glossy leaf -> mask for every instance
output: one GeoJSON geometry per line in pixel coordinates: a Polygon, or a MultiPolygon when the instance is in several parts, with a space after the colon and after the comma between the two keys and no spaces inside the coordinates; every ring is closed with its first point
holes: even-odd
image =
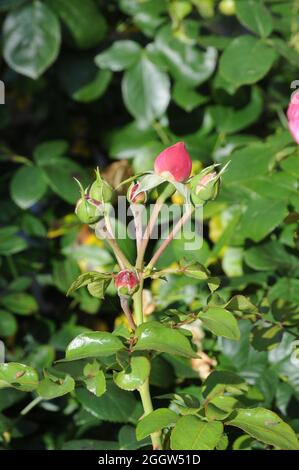
{"type": "Polygon", "coordinates": [[[143,383],[148,379],[150,372],[150,364],[149,360],[145,357],[141,356],[133,356],[130,360],[128,365],[124,370],[119,372],[115,372],[113,378],[117,386],[125,390],[132,391],[140,388],[143,383]]]}
{"type": "Polygon", "coordinates": [[[90,333],[83,333],[76,337],[68,346],[66,350],[66,360],[76,360],[89,357],[95,357],[108,356],[114,354],[123,348],[123,344],[118,337],[107,332],[92,332],[90,333]]]}
{"type": "Polygon", "coordinates": [[[179,330],[175,330],[155,321],[151,321],[140,325],[136,330],[135,334],[138,339],[136,344],[134,347],[135,350],[153,350],[159,352],[164,352],[181,356],[190,357],[197,357],[192,349],[189,340],[179,330]]]}
{"type": "Polygon", "coordinates": [[[37,372],[33,368],[23,364],[12,362],[8,363],[0,363],[0,388],[12,387],[22,391],[27,391],[27,392],[35,390],[37,387],[39,382],[39,378],[37,372]]]}
{"type": "Polygon", "coordinates": [[[64,395],[74,390],[75,386],[75,382],[72,377],[66,376],[64,380],[60,380],[55,382],[49,378],[46,378],[41,381],[37,389],[37,392],[40,397],[44,399],[53,399],[64,395]]]}
{"type": "Polygon", "coordinates": [[[43,3],[37,0],[32,3],[27,3],[18,9],[14,10],[6,17],[4,25],[4,55],[5,59],[12,69],[22,74],[34,79],[38,78],[55,60],[58,54],[60,46],[60,29],[59,22],[55,14],[43,3]]]}

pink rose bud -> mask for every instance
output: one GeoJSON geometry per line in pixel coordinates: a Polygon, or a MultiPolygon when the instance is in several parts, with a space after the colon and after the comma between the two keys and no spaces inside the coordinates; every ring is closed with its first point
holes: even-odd
{"type": "Polygon", "coordinates": [[[182,182],[186,181],[189,177],[191,173],[192,167],[192,162],[190,157],[183,142],[179,142],[174,145],[167,148],[158,155],[155,161],[154,167],[155,173],[159,175],[164,176],[171,181],[182,182]]]}
{"type": "Polygon", "coordinates": [[[139,286],[139,279],[137,275],[134,271],[127,270],[125,269],[126,270],[121,270],[116,276],[114,282],[120,296],[130,296],[136,292],[138,290],[139,286]]]}
{"type": "Polygon", "coordinates": [[[289,129],[293,137],[297,144],[299,144],[299,92],[293,94],[287,111],[287,115],[289,127],[289,129]]]}
{"type": "Polygon", "coordinates": [[[147,199],[147,195],[146,192],[142,191],[136,195],[136,193],[138,190],[139,186],[140,186],[138,182],[133,182],[130,186],[127,193],[127,198],[129,203],[136,204],[143,204],[145,203],[147,199]]]}

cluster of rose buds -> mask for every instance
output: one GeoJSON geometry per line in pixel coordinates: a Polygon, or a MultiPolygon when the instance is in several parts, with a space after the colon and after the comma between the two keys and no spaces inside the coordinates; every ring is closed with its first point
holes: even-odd
{"type": "MultiPolygon", "coordinates": [[[[189,203],[198,204],[203,204],[210,200],[215,198],[219,189],[221,171],[219,174],[215,170],[216,165],[211,166],[202,171],[199,175],[191,176],[192,166],[192,161],[183,142],[179,142],[163,150],[156,158],[153,172],[146,172],[142,174],[140,179],[132,181],[127,192],[127,199],[130,204],[142,204],[146,202],[147,198],[147,192],[162,183],[166,182],[172,191],[178,188],[185,193],[189,203]]],[[[105,204],[111,202],[113,197],[113,190],[109,184],[102,178],[97,168],[95,181],[85,191],[79,182],[81,193],[81,197],[77,203],[75,212],[81,221],[90,225],[97,223],[104,214],[105,208],[105,204]]],[[[122,301],[126,298],[130,297],[139,289],[140,283],[139,277],[137,273],[134,269],[124,269],[125,262],[123,264],[122,269],[114,278],[115,286],[122,301]]],[[[117,244],[115,244],[113,249],[117,249],[117,244]]]]}
{"type": "Polygon", "coordinates": [[[75,212],[81,222],[87,224],[92,225],[98,222],[103,215],[105,203],[111,202],[113,195],[113,190],[109,184],[104,180],[101,177],[99,170],[97,168],[96,173],[96,178],[94,182],[89,187],[84,190],[80,182],[76,180],[80,187],[81,192],[81,196],[76,205],[75,212]]]}

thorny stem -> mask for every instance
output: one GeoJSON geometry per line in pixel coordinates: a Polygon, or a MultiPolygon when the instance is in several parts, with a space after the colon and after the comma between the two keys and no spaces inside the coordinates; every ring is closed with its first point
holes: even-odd
{"type": "MultiPolygon", "coordinates": [[[[153,411],[153,407],[150,393],[149,382],[148,378],[142,385],[139,389],[139,391],[144,411],[144,417],[153,411]]],[[[140,287],[136,294],[135,294],[133,298],[134,302],[134,309],[137,326],[143,323],[143,307],[142,303],[143,283],[143,279],[141,279],[140,287]]],[[[162,450],[162,445],[160,435],[161,434],[157,432],[151,434],[152,445],[154,450],[162,450]]]]}
{"type": "Polygon", "coordinates": [[[147,267],[147,270],[152,270],[159,258],[170,243],[175,237],[176,235],[183,226],[188,220],[191,216],[194,210],[194,206],[190,206],[178,222],[177,222],[168,236],[163,242],[157,250],[153,256],[147,267]]]}

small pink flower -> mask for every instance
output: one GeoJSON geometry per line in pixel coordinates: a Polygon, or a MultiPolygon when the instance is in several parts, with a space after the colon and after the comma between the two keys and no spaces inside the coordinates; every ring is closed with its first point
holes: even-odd
{"type": "Polygon", "coordinates": [[[292,97],[287,111],[287,115],[289,126],[290,131],[293,137],[297,144],[299,144],[299,94],[297,91],[292,97]]]}
{"type": "Polygon", "coordinates": [[[183,182],[187,180],[191,174],[192,166],[192,162],[190,157],[183,142],[179,142],[174,145],[167,148],[158,155],[155,161],[154,168],[156,174],[163,176],[173,181],[179,182],[183,182]]]}
{"type": "Polygon", "coordinates": [[[139,286],[139,280],[137,274],[133,271],[129,271],[131,270],[124,269],[119,272],[116,276],[114,282],[120,296],[129,296],[136,292],[138,290],[139,286]]]}

